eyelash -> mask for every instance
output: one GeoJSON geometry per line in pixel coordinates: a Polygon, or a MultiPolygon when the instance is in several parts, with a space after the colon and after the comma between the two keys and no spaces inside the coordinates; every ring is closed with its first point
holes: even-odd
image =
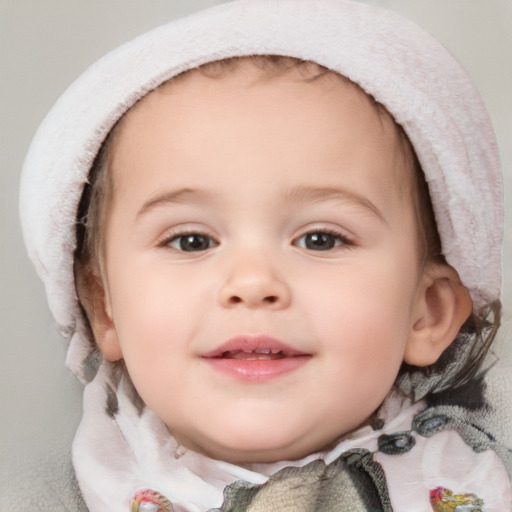
{"type": "MultiPolygon", "coordinates": [[[[309,230],[293,240],[292,244],[303,249],[315,252],[327,252],[340,247],[349,248],[355,246],[354,241],[350,238],[336,230],[327,228],[309,230]],[[332,242],[335,245],[330,245],[323,247],[312,248],[307,246],[307,240],[302,246],[297,243],[306,237],[315,235],[321,235],[320,243],[332,242]],[[325,235],[332,238],[326,240],[325,235]]],[[[158,246],[168,248],[179,252],[202,253],[219,245],[219,243],[212,237],[202,232],[191,229],[191,230],[179,232],[167,236],[158,243],[158,246]],[[191,251],[184,248],[185,240],[189,236],[189,243],[193,244],[192,237],[196,237],[196,241],[201,238],[209,244],[202,248],[200,244],[195,249],[192,245],[191,251]],[[177,242],[181,247],[173,247],[172,242],[177,242]]]]}
{"type": "Polygon", "coordinates": [[[180,252],[204,252],[205,250],[213,248],[219,245],[219,244],[214,238],[207,234],[196,230],[191,229],[165,236],[157,245],[161,247],[166,247],[173,250],[180,252]],[[209,240],[209,246],[204,249],[188,251],[182,248],[173,247],[171,244],[173,242],[183,240],[188,237],[202,237],[209,240]]]}
{"type": "Polygon", "coordinates": [[[323,249],[311,249],[307,247],[301,247],[301,248],[309,250],[316,252],[326,252],[338,248],[350,248],[356,246],[355,242],[347,236],[334,229],[324,228],[310,230],[298,237],[292,242],[296,245],[298,241],[310,235],[328,235],[336,239],[339,243],[335,246],[323,249]]]}

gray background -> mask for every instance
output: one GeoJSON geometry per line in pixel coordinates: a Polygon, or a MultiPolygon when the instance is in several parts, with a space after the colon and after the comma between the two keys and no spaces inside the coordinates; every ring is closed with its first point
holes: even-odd
{"type": "MultiPolygon", "coordinates": [[[[7,511],[13,500],[37,496],[42,486],[49,484],[42,465],[52,464],[62,471],[70,470],[67,462],[70,444],[81,414],[81,386],[64,366],[66,344],[58,335],[47,307],[43,288],[25,254],[18,221],[17,204],[19,174],[23,158],[35,129],[61,92],[88,66],[109,50],[144,31],[178,16],[224,2],[208,0],[0,0],[0,207],[1,211],[0,310],[1,369],[0,376],[0,511],[7,511]]],[[[512,388],[512,142],[512,0],[375,0],[370,3],[387,7],[408,16],[440,39],[461,62],[476,83],[492,116],[502,155],[506,188],[506,242],[504,250],[504,325],[496,349],[501,361],[493,371],[493,382],[502,389],[508,384],[507,397],[512,388]]],[[[500,429],[512,445],[512,399],[497,402],[505,419],[500,429]]],[[[48,503],[42,509],[57,510],[48,503]]]]}

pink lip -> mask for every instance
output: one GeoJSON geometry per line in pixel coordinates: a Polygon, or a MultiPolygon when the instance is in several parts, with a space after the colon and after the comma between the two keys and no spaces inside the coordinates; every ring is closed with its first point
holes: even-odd
{"type": "Polygon", "coordinates": [[[261,381],[274,378],[297,369],[310,359],[311,354],[303,353],[276,339],[265,335],[239,335],[229,340],[213,350],[202,355],[203,359],[216,370],[242,380],[261,381]]]}

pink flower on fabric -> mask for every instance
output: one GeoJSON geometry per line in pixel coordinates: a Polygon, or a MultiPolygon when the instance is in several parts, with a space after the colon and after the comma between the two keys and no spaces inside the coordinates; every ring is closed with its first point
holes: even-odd
{"type": "Polygon", "coordinates": [[[434,512],[482,512],[483,500],[473,493],[465,493],[455,494],[450,490],[440,486],[430,491],[430,502],[434,512]]]}
{"type": "Polygon", "coordinates": [[[173,508],[170,501],[163,495],[155,491],[147,489],[137,491],[130,504],[130,512],[173,512],[173,508]]]}

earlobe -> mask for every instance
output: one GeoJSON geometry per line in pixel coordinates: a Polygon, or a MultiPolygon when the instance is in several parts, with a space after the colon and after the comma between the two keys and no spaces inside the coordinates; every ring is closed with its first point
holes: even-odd
{"type": "Polygon", "coordinates": [[[418,293],[415,315],[409,339],[404,356],[404,361],[408,364],[421,367],[430,365],[436,362],[443,352],[455,339],[461,327],[470,315],[472,310],[472,302],[467,289],[463,286],[457,273],[451,266],[443,263],[430,263],[425,271],[423,283],[418,293]]]}
{"type": "Polygon", "coordinates": [[[77,291],[82,305],[87,315],[95,340],[103,355],[106,359],[113,362],[122,359],[123,356],[112,314],[110,302],[106,293],[104,284],[101,279],[91,272],[79,272],[76,278],[77,291]]]}

